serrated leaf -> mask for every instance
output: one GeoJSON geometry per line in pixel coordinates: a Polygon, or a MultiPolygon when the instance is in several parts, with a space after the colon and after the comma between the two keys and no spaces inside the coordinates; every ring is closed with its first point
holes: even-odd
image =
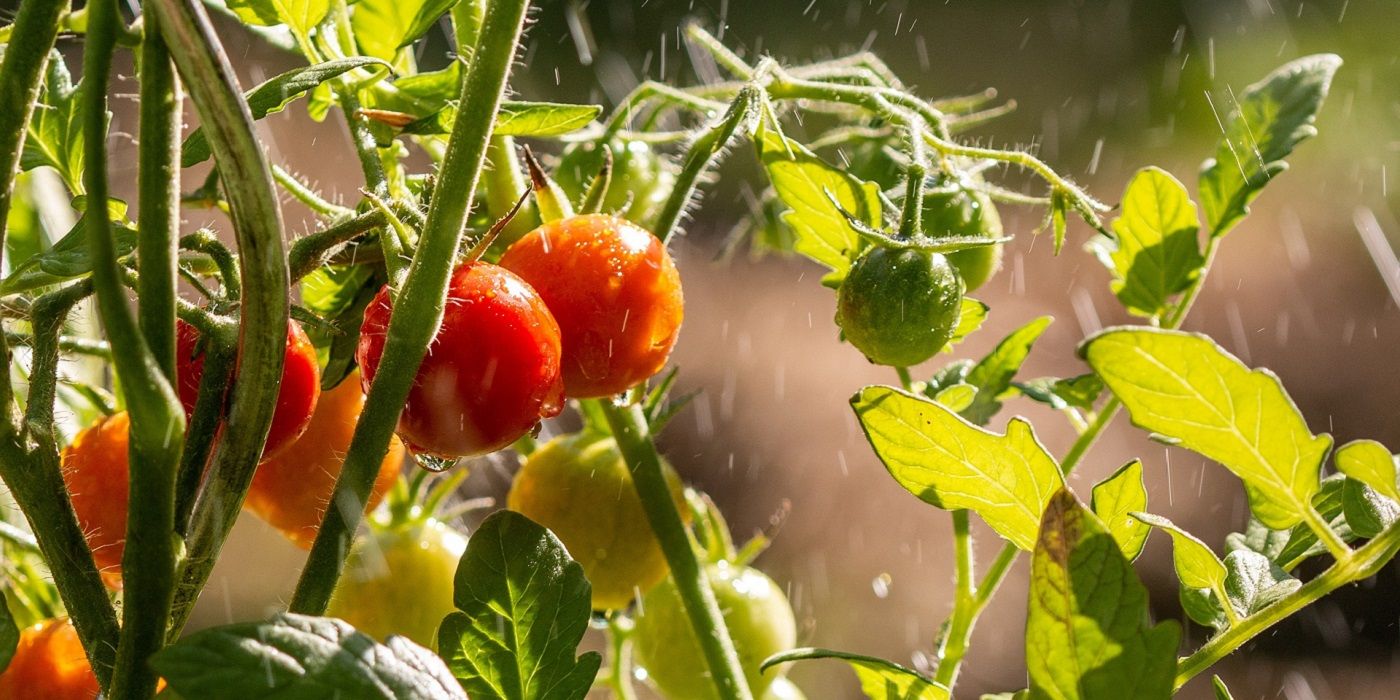
{"type": "Polygon", "coordinates": [[[1106,479],[1093,487],[1090,507],[1119,545],[1124,557],[1131,562],[1139,555],[1150,532],[1150,528],[1131,514],[1145,510],[1147,503],[1147,494],[1143,480],[1143,468],[1140,460],[1132,460],[1106,479]]]}
{"type": "Polygon", "coordinates": [[[1400,505],[1363,483],[1354,479],[1347,478],[1343,488],[1343,510],[1346,521],[1355,535],[1361,538],[1371,538],[1377,536],[1400,518],[1400,505]]]}
{"type": "Polygon", "coordinates": [[[971,368],[965,381],[978,389],[971,405],[959,412],[969,421],[978,425],[985,425],[1001,408],[999,398],[1010,386],[1012,380],[1028,356],[1034,343],[1053,321],[1052,317],[1042,316],[1015,330],[1002,340],[991,352],[971,368]]]}
{"type": "Polygon", "coordinates": [[[1242,92],[1224,124],[1224,133],[1214,156],[1203,163],[1199,187],[1201,201],[1212,236],[1223,236],[1248,213],[1250,203],[1273,177],[1287,168],[1286,158],[1300,142],[1316,134],[1315,118],[1327,95],[1331,81],[1342,60],[1334,54],[1319,54],[1298,59],[1282,66],[1242,92]]]}
{"type": "Polygon", "coordinates": [[[916,671],[883,659],[851,653],[815,648],[800,648],[779,653],[764,661],[762,666],[764,670],[774,665],[796,661],[822,659],[836,659],[846,662],[856,674],[864,695],[872,700],[947,700],[950,695],[948,689],[923,676],[916,671]]]}
{"type": "Polygon", "coordinates": [[[1068,490],[1059,490],[1048,503],[1033,552],[1026,634],[1026,653],[1031,698],[1067,700],[1167,699],[1171,694],[1177,661],[1176,652],[1180,637],[1180,627],[1172,620],[1151,627],[1148,614],[1148,593],[1111,535],[1092,513],[1083,508],[1068,490]]]}
{"type": "Polygon", "coordinates": [[[1166,518],[1146,513],[1138,512],[1132,515],[1147,524],[1167,532],[1173,540],[1173,562],[1179,579],[1184,586],[1195,588],[1205,588],[1216,590],[1223,588],[1227,572],[1224,565],[1210,548],[1193,535],[1180,528],[1166,518]]]}
{"type": "Polygon", "coordinates": [[[286,25],[291,31],[304,39],[309,36],[311,30],[325,18],[330,6],[330,0],[227,0],[226,5],[244,22],[258,26],[286,25]]]}
{"type": "Polygon", "coordinates": [[[393,62],[399,50],[426,32],[438,18],[455,4],[456,0],[361,0],[352,6],[351,26],[361,53],[393,62]]]}
{"type": "Polygon", "coordinates": [[[46,166],[55,168],[72,194],[83,193],[84,146],[82,114],[76,88],[61,54],[56,50],[50,52],[44,79],[25,138],[20,163],[21,171],[46,166]]]}
{"type": "Polygon", "coordinates": [[[1204,263],[1197,236],[1198,226],[1197,211],[1184,186],[1165,170],[1149,167],[1138,171],[1127,186],[1121,206],[1123,214],[1112,223],[1117,242],[1109,256],[1115,278],[1110,286],[1127,311],[1148,318],[1161,317],[1173,296],[1187,289],[1198,276],[1204,263]]]}
{"type": "MultiPolygon", "coordinates": [[[[602,111],[601,106],[542,102],[528,102],[508,101],[503,103],[497,115],[493,135],[543,138],[560,136],[575,132],[588,126],[602,111]]],[[[452,104],[403,127],[403,133],[418,135],[448,134],[455,119],[456,105],[452,104]]]]}
{"type": "Polygon", "coordinates": [[[952,411],[932,401],[891,387],[867,386],[852,398],[851,404],[873,449],[898,483],[925,502],[944,509],[968,509],[978,513],[996,532],[1023,550],[1033,548],[1041,514],[1050,497],[1064,485],[1059,467],[1037,440],[1029,423],[1019,417],[1011,420],[1003,436],[971,424],[952,411]]]}
{"type": "Polygon", "coordinates": [[[1371,440],[1356,440],[1339,447],[1333,458],[1338,471],[1365,484],[1392,501],[1400,501],[1400,490],[1397,486],[1397,469],[1396,458],[1381,443],[1371,440]]]}
{"type": "Polygon", "coordinates": [[[602,661],[596,651],[574,657],[590,618],[591,590],[580,565],[570,558],[561,542],[543,527],[512,511],[500,511],[485,520],[471,539],[456,573],[454,601],[459,610],[444,619],[438,635],[439,650],[454,674],[474,700],[567,700],[585,697],[602,661]]]}
{"type": "Polygon", "coordinates": [[[864,223],[876,228],[881,225],[881,209],[878,186],[858,179],[828,164],[799,143],[770,130],[762,130],[757,141],[760,159],[778,196],[789,209],[781,218],[797,235],[794,250],[829,268],[831,272],[823,278],[823,285],[836,286],[843,279],[852,262],[865,247],[863,241],[830,198],[835,198],[841,207],[864,223]]]}
{"type": "MultiPolygon", "coordinates": [[[[69,232],[49,249],[29,258],[0,284],[0,294],[7,295],[23,292],[86,276],[91,273],[93,266],[89,251],[88,233],[85,223],[85,213],[69,232]]],[[[111,227],[117,257],[122,258],[135,251],[138,236],[136,230],[114,221],[111,227]]]]}
{"type": "Polygon", "coordinates": [[[232,624],[196,632],[154,655],[150,663],[180,696],[216,700],[256,697],[303,698],[342,698],[398,700],[442,700],[466,697],[438,656],[403,637],[392,637],[383,645],[338,619],[285,613],[265,622],[232,624]]]}
{"type": "Polygon", "coordinates": [[[1313,435],[1276,376],[1264,369],[1251,370],[1206,336],[1166,330],[1123,328],[1106,330],[1086,340],[1079,351],[1129,411],[1134,425],[1176,440],[1181,445],[1224,465],[1244,481],[1253,514],[1271,528],[1286,528],[1301,521],[1319,487],[1319,469],[1333,442],[1328,434],[1313,435]]]}
{"type": "MultiPolygon", "coordinates": [[[[379,59],[364,57],[352,57],[329,61],[284,72],[246,92],[245,97],[255,120],[281,111],[290,103],[310,90],[355,68],[371,65],[388,65],[379,59]]],[[[197,128],[187,137],[182,146],[181,166],[187,168],[207,160],[213,154],[201,128],[197,128]]]]}

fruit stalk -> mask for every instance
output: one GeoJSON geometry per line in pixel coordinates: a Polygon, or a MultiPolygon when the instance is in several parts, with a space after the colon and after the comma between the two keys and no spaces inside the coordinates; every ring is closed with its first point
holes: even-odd
{"type": "MultiPolygon", "coordinates": [[[[337,503],[365,503],[422,360],[442,318],[448,283],[461,242],[470,204],[474,200],[493,124],[522,31],[528,0],[495,0],[488,9],[473,60],[463,81],[458,111],[424,229],[388,327],[383,360],[370,387],[365,410],[359,420],[331,501],[337,503]]],[[[323,613],[339,576],[354,532],[362,518],[361,508],[328,508],[291,602],[290,611],[308,614],[323,613]]]]}
{"type": "MultiPolygon", "coordinates": [[[[232,213],[241,269],[240,326],[237,365],[241,369],[232,390],[226,422],[240,428],[225,432],[204,488],[194,506],[185,561],[175,595],[172,626],[177,633],[209,575],[242,504],[271,425],[275,403],[265,397],[274,396],[283,371],[285,332],[289,311],[287,263],[284,254],[281,212],[266,157],[254,134],[251,113],[233,71],[202,4],[194,0],[151,0],[146,7],[157,14],[160,30],[193,101],[208,137],[232,213]]],[[[174,404],[183,420],[183,409],[174,404]]]]}
{"type": "Polygon", "coordinates": [[[752,697],[732,641],[702,567],[696,556],[694,543],[674,502],[642,407],[637,404],[621,406],[605,401],[599,401],[603,412],[632,475],[632,479],[652,529],[666,557],[673,578],[714,681],[721,700],[748,700],[752,697]]]}

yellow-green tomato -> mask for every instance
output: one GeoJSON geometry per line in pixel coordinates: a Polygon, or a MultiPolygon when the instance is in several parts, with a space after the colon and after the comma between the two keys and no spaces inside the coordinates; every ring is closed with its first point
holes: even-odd
{"type": "MultiPolygon", "coordinates": [[[[706,573],[754,697],[767,698],[765,694],[782,675],[780,668],[760,673],[760,664],[771,655],[792,648],[796,641],[796,623],[788,600],[777,584],[760,571],[747,567],[721,562],[706,567],[706,573]]],[[[637,664],[645,669],[650,680],[669,700],[710,700],[718,697],[705,660],[673,580],[668,578],[645,596],[636,618],[634,649],[637,664]]]]}
{"type": "MultiPolygon", "coordinates": [[[[515,477],[507,498],[507,507],[550,529],[563,543],[573,558],[579,563],[592,586],[592,602],[595,610],[613,610],[627,607],[635,597],[659,583],[668,574],[667,562],[654,536],[624,460],[612,437],[586,432],[555,437],[529,456],[515,477]]],[[[663,462],[663,470],[678,508],[685,514],[683,485],[671,467],[663,462]]]]}
{"type": "Polygon", "coordinates": [[[345,572],[338,583],[326,612],[328,616],[340,618],[372,637],[381,641],[390,635],[400,635],[428,648],[436,648],[437,629],[445,616],[456,609],[453,603],[454,578],[458,563],[466,548],[467,539],[447,524],[429,519],[396,527],[372,529],[371,536],[358,539],[351,551],[345,572]]]}

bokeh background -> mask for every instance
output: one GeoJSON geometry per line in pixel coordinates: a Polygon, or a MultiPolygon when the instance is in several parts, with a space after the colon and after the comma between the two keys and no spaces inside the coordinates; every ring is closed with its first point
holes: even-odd
{"type": "MultiPolygon", "coordinates": [[[[611,104],[644,77],[691,85],[697,79],[677,28],[696,18],[747,57],[767,53],[792,64],[862,49],[874,50],[926,97],[961,94],[993,86],[1020,105],[1014,113],[971,135],[983,144],[1032,146],[1045,161],[1112,203],[1137,167],[1160,164],[1189,184],[1219,134],[1215,105],[1286,60],[1316,52],[1336,52],[1346,59],[1318,125],[1322,135],[1302,147],[1224,248],[1187,328],[1207,332],[1247,362],[1277,371],[1312,426],[1343,441],[1368,436],[1399,450],[1400,310],[1386,283],[1400,232],[1400,2],[1391,0],[1148,0],[1090,1],[852,0],[542,0],[513,84],[524,98],[611,104]],[[1360,230],[1369,227],[1375,244],[1368,250],[1360,230]]],[[[833,293],[817,285],[820,269],[803,260],[725,255],[734,227],[749,214],[757,174],[751,149],[739,147],[677,245],[689,307],[677,354],[682,387],[703,392],[664,434],[664,449],[685,479],[715,496],[740,538],[764,530],[776,539],[757,563],[785,587],[799,615],[801,643],[878,655],[924,669],[952,595],[949,517],[900,489],[872,456],[845,402],[865,383],[895,381],[836,338],[833,293]]],[[[1238,698],[1389,698],[1400,694],[1400,578],[1394,565],[1374,580],[1335,594],[1272,631],[1218,668],[1238,698]]],[[[956,354],[977,358],[1011,329],[1042,313],[1057,318],[1027,363],[1025,377],[1085,372],[1072,353],[1077,340],[1100,327],[1128,321],[1107,289],[1108,275],[1082,247],[1089,229],[1071,225],[1070,244],[1054,257],[1047,237],[1036,237],[1041,212],[1005,206],[1009,244],[1004,272],[977,294],[994,309],[988,325],[956,354]]],[[[1237,481],[1218,466],[1148,441],[1121,418],[1069,482],[1080,494],[1134,455],[1146,463],[1151,504],[1221,551],[1225,534],[1244,526],[1245,502],[1237,481]]],[[[243,518],[200,607],[196,625],[259,617],[286,599],[302,554],[253,518],[243,518]]],[[[258,124],[273,157],[330,191],[351,198],[362,184],[339,117],[315,124],[296,106],[258,124]]],[[[1024,687],[1022,634],[1027,577],[1023,558],[978,627],[958,696],[1024,687]]],[[[266,49],[237,27],[222,21],[223,35],[246,86],[297,65],[298,58],[266,49]]],[[[1154,536],[1137,568],[1152,590],[1155,616],[1181,618],[1166,539],[1154,536]]],[[[813,699],[860,697],[848,669],[837,662],[800,665],[792,675],[813,699]]],[[[1074,437],[1059,415],[1013,402],[996,424],[1017,413],[1031,416],[1044,443],[1060,454],[1074,437]]],[[[502,496],[515,465],[500,459],[471,465],[470,496],[502,496]]],[[[113,141],[114,183],[135,183],[130,137],[113,141]]],[[[116,132],[135,133],[135,112],[129,96],[117,105],[116,132]]],[[[1002,542],[979,524],[976,552],[989,560],[1002,542]]],[[[302,210],[288,207],[289,234],[304,231],[314,223],[302,210]]],[[[442,43],[428,42],[423,61],[442,61],[442,43]]],[[[1182,697],[1211,697],[1200,679],[1182,697]]],[[[191,212],[189,226],[223,222],[191,212]]],[[[1187,645],[1203,641],[1204,630],[1190,628],[1187,645]]]]}

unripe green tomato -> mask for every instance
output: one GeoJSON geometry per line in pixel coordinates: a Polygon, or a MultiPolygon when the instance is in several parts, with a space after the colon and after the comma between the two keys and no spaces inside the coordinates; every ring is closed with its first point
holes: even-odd
{"type": "MultiPolygon", "coordinates": [[[[616,214],[649,230],[672,190],[675,179],[673,168],[645,142],[614,139],[605,146],[612,151],[613,163],[609,186],[604,196],[601,212],[616,214]]],[[[559,164],[553,173],[555,181],[575,205],[581,200],[604,164],[603,145],[595,141],[573,143],[563,151],[559,164]]]]}
{"type": "MultiPolygon", "coordinates": [[[[954,192],[931,192],[925,196],[922,214],[922,228],[926,235],[935,238],[946,236],[968,236],[997,238],[1003,235],[1002,223],[994,204],[986,194],[970,189],[960,189],[954,192]]],[[[1002,245],[998,244],[953,252],[946,256],[958,273],[968,291],[972,291],[983,285],[1001,267],[1002,245]]]]}
{"type": "MultiPolygon", "coordinates": [[[[599,611],[627,608],[639,591],[644,593],[663,580],[668,572],[667,561],[653,533],[623,457],[612,438],[592,433],[580,433],[555,437],[530,455],[514,478],[507,499],[507,506],[551,530],[581,566],[592,587],[592,606],[599,611]]],[[[686,513],[682,482],[671,467],[663,461],[663,471],[678,509],[686,513]]]]}
{"type": "Polygon", "coordinates": [[[357,540],[351,551],[345,572],[338,583],[326,612],[327,616],[341,618],[362,632],[381,641],[390,635],[402,635],[427,648],[436,648],[437,630],[443,618],[456,609],[453,601],[454,579],[458,563],[466,548],[467,539],[445,523],[430,519],[397,527],[371,529],[371,535],[357,540]]]}
{"type": "Polygon", "coordinates": [[[841,328],[845,338],[873,363],[897,367],[916,365],[930,358],[946,345],[957,325],[962,297],[961,284],[952,266],[942,254],[914,250],[875,247],[863,254],[852,266],[838,291],[836,322],[841,328]]]}
{"type": "MultiPolygon", "coordinates": [[[[770,656],[793,647],[796,642],[796,623],[788,600],[775,582],[756,569],[720,562],[706,566],[705,571],[753,695],[762,698],[783,672],[779,668],[760,673],[760,664],[770,656]]],[[[710,700],[718,697],[711,675],[673,580],[668,578],[645,595],[638,613],[633,640],[636,660],[657,688],[670,700],[710,700]]]]}
{"type": "Polygon", "coordinates": [[[798,686],[786,677],[782,677],[775,680],[761,696],[761,700],[806,700],[806,696],[802,692],[798,686]]]}

